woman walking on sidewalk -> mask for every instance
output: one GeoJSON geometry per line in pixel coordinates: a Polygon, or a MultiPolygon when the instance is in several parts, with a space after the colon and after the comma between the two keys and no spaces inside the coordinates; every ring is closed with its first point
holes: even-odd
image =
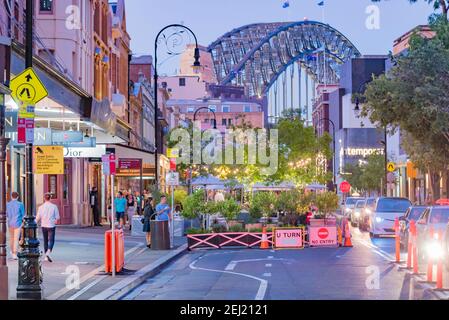
{"type": "Polygon", "coordinates": [[[146,240],[148,248],[151,248],[151,231],[150,227],[152,218],[154,218],[154,202],[152,197],[148,198],[145,204],[144,211],[144,217],[143,230],[146,234],[146,240]]]}
{"type": "Polygon", "coordinates": [[[131,230],[132,226],[132,218],[135,214],[136,210],[136,202],[134,197],[132,193],[129,193],[127,196],[127,224],[129,224],[129,230],[131,230]]]}

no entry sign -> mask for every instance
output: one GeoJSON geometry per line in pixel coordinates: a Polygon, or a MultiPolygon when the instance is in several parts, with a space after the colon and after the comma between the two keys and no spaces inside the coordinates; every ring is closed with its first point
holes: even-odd
{"type": "Polygon", "coordinates": [[[309,242],[310,246],[315,247],[333,247],[338,246],[337,237],[337,226],[325,227],[309,227],[309,242]]]}
{"type": "Polygon", "coordinates": [[[304,232],[302,228],[289,228],[285,229],[275,229],[274,234],[274,244],[275,248],[284,249],[302,249],[304,246],[303,236],[304,238],[304,232]]]}
{"type": "Polygon", "coordinates": [[[342,193],[346,193],[350,192],[351,188],[351,186],[348,181],[343,181],[340,185],[340,190],[342,193]]]}

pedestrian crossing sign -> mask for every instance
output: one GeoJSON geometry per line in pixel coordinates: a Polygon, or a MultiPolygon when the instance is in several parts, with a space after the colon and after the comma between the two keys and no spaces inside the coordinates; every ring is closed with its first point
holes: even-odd
{"type": "Polygon", "coordinates": [[[18,104],[28,106],[33,106],[43,99],[48,96],[48,92],[44,85],[41,81],[38,76],[32,68],[28,68],[13,79],[12,79],[10,84],[11,94],[13,98],[18,104]]]}
{"type": "Polygon", "coordinates": [[[390,162],[389,164],[388,162],[387,168],[389,172],[394,172],[396,169],[396,164],[392,162],[390,162]]]}

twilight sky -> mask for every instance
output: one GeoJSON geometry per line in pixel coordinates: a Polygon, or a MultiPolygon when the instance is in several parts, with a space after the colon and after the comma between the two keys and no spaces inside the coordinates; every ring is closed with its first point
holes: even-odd
{"type": "MultiPolygon", "coordinates": [[[[168,24],[181,23],[191,28],[196,34],[201,45],[207,46],[222,35],[233,29],[250,23],[267,22],[301,21],[306,17],[310,20],[322,21],[322,9],[316,4],[322,0],[290,0],[290,7],[286,9],[281,8],[285,0],[126,0],[127,20],[128,31],[132,38],[131,45],[133,53],[137,55],[148,54],[153,54],[155,37],[159,30],[168,24]]],[[[410,5],[407,0],[387,0],[376,4],[380,10],[380,28],[376,30],[369,30],[365,24],[369,16],[366,12],[368,6],[372,4],[370,0],[325,0],[324,15],[325,21],[348,37],[363,54],[384,54],[391,50],[393,41],[401,35],[419,24],[426,24],[428,17],[433,11],[431,6],[422,1],[414,5],[410,5]]],[[[177,61],[170,61],[161,66],[161,72],[171,74],[177,66],[177,61]]]]}

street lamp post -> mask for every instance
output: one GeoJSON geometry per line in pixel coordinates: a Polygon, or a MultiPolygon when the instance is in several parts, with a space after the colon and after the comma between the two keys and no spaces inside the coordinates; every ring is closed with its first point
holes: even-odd
{"type": "Polygon", "coordinates": [[[336,134],[335,123],[331,120],[327,118],[323,118],[318,120],[318,123],[325,121],[329,122],[330,123],[332,127],[333,141],[333,154],[334,152],[333,159],[333,184],[335,191],[337,190],[336,183],[336,134]]]}
{"type": "Polygon", "coordinates": [[[195,43],[194,59],[195,59],[193,66],[194,70],[198,70],[201,66],[200,61],[200,53],[196,36],[190,28],[180,24],[171,24],[160,30],[155,39],[154,64],[154,90],[155,112],[154,116],[155,150],[155,183],[158,188],[158,169],[159,165],[158,160],[158,155],[159,151],[158,146],[158,123],[159,117],[158,110],[159,112],[158,99],[158,81],[159,77],[158,72],[158,46],[161,36],[166,47],[168,55],[173,56],[179,55],[183,52],[176,48],[184,44],[182,40],[186,30],[194,37],[195,43]],[[172,33],[165,34],[166,30],[175,29],[172,33]]]}
{"type": "MultiPolygon", "coordinates": [[[[34,185],[32,155],[33,144],[27,143],[26,148],[26,215],[24,219],[22,231],[22,250],[18,255],[19,259],[18,276],[17,299],[34,299],[38,300],[42,299],[42,290],[41,288],[42,276],[39,247],[39,241],[37,238],[37,225],[34,214],[35,210],[34,197],[34,185]]],[[[31,68],[33,64],[33,0],[26,0],[26,55],[25,60],[26,68],[31,68]]]]}

